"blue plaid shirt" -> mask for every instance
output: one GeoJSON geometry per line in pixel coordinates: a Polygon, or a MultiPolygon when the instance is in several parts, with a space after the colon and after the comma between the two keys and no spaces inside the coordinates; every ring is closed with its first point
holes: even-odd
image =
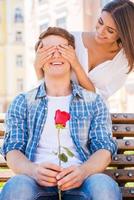
{"type": "MultiPolygon", "coordinates": [[[[76,84],[72,82],[72,95],[70,105],[70,112],[71,118],[69,122],[70,132],[72,138],[80,159],[83,162],[87,160],[91,154],[95,152],[100,149],[105,149],[111,152],[112,155],[116,153],[117,148],[115,143],[112,138],[111,123],[111,119],[108,110],[100,96],[94,93],[88,91],[84,89],[76,84]]],[[[19,150],[25,154],[29,160],[34,161],[35,154],[43,129],[47,115],[48,106],[48,101],[44,83],[38,87],[29,92],[18,95],[12,103],[9,108],[6,117],[6,133],[3,147],[2,151],[4,156],[11,150],[19,150]]]]}

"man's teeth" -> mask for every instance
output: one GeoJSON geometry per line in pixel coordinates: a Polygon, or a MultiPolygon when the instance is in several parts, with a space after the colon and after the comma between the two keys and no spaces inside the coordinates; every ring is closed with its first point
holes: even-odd
{"type": "Polygon", "coordinates": [[[50,64],[54,65],[60,65],[64,63],[61,62],[54,62],[50,64]]]}

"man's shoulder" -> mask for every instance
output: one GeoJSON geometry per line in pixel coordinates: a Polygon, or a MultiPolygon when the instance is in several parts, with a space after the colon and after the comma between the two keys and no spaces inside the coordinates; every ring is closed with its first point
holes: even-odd
{"type": "Polygon", "coordinates": [[[84,101],[87,107],[91,108],[90,109],[92,108],[93,113],[94,112],[96,111],[102,113],[108,114],[109,112],[109,110],[107,106],[102,97],[98,94],[94,92],[90,91],[89,91],[85,89],[80,86],[80,87],[84,101]]]}
{"type": "Polygon", "coordinates": [[[91,102],[95,102],[98,98],[101,98],[100,95],[92,91],[90,91],[78,85],[79,90],[81,91],[82,95],[84,98],[84,100],[91,102]]]}
{"type": "Polygon", "coordinates": [[[32,89],[24,94],[26,99],[29,101],[32,100],[32,101],[36,99],[37,94],[40,87],[40,86],[35,87],[37,88],[32,89]]]}
{"type": "Polygon", "coordinates": [[[98,94],[94,92],[88,90],[80,86],[78,86],[80,91],[81,91],[81,93],[85,102],[85,103],[90,104],[97,106],[100,106],[107,107],[107,106],[102,97],[98,94]]]}
{"type": "Polygon", "coordinates": [[[40,86],[37,87],[29,91],[25,92],[23,92],[19,94],[16,96],[11,104],[17,104],[20,105],[18,104],[22,105],[24,103],[25,103],[29,101],[30,102],[34,100],[35,100],[38,90],[40,86]]]}

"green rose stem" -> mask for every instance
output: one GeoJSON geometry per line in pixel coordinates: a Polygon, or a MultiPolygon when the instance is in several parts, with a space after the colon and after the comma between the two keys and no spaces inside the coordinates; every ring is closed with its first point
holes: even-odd
{"type": "MultiPolygon", "coordinates": [[[[66,127],[66,123],[69,119],[70,121],[70,114],[64,111],[62,111],[58,109],[59,110],[56,110],[54,119],[55,121],[56,128],[58,129],[58,153],[59,165],[61,168],[61,161],[66,162],[68,161],[68,158],[66,154],[65,153],[61,153],[60,135],[60,129],[62,129],[66,127]]],[[[68,148],[64,147],[63,147],[67,153],[68,155],[72,157],[73,155],[73,153],[71,151],[70,152],[68,148]]],[[[59,200],[61,200],[61,190],[59,186],[58,187],[59,200]]]]}
{"type": "MultiPolygon", "coordinates": [[[[60,128],[58,126],[58,155],[62,154],[61,153],[61,149],[60,140],[60,128]]],[[[58,186],[58,190],[59,200],[63,200],[61,198],[61,191],[59,187],[58,186]]],[[[61,159],[59,159],[59,166],[61,166],[61,159]]]]}
{"type": "MultiPolygon", "coordinates": [[[[60,138],[60,128],[58,128],[58,155],[62,154],[61,153],[61,149],[60,138]]],[[[61,159],[59,159],[59,166],[61,166],[61,159]]]]}

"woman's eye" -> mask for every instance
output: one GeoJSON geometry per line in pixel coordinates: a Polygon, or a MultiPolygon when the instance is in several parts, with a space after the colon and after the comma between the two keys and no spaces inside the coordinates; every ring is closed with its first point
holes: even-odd
{"type": "Polygon", "coordinates": [[[114,31],[110,29],[108,29],[108,32],[112,34],[114,33],[114,31]]]}

